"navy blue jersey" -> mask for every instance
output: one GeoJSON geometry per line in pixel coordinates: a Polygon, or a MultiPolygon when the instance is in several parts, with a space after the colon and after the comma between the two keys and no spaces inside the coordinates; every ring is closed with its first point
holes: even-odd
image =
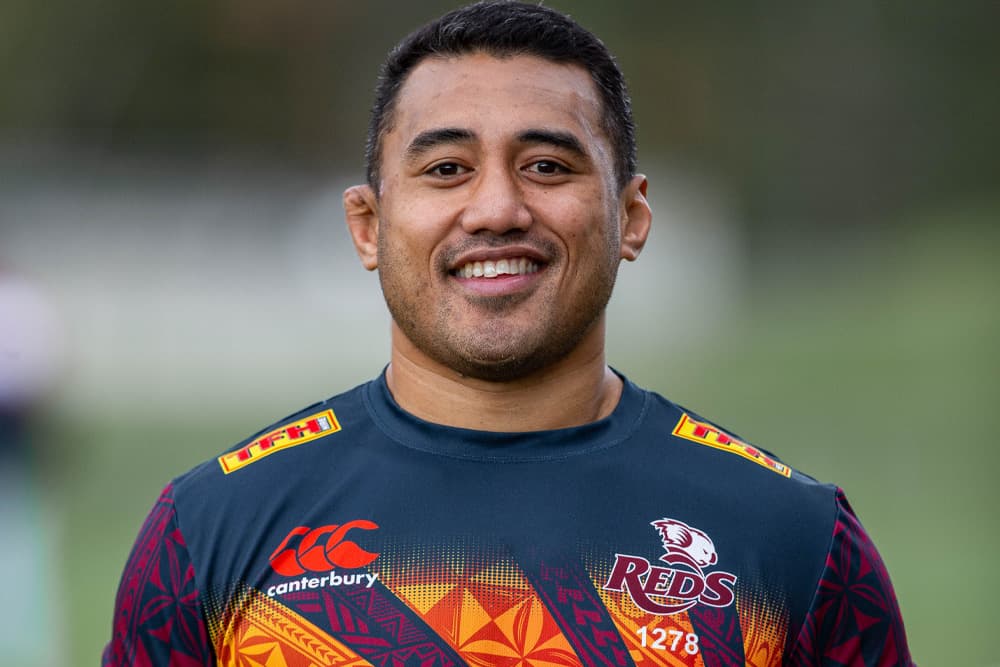
{"type": "Polygon", "coordinates": [[[819,483],[704,419],[626,381],[621,400],[611,416],[589,425],[551,431],[500,433],[451,428],[422,421],[398,408],[382,377],[282,420],[168,485],[145,523],[126,567],[116,605],[113,637],[105,652],[104,665],[654,665],[911,665],[894,591],[878,554],[838,488],[819,483]]]}

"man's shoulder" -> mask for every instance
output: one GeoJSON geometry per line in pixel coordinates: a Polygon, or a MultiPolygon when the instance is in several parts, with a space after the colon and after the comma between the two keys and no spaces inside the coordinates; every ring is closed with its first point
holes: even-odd
{"type": "Polygon", "coordinates": [[[688,463],[695,473],[711,477],[716,477],[727,486],[769,488],[782,495],[811,496],[825,506],[833,507],[837,490],[835,485],[821,482],[788,464],[777,454],[740,435],[735,431],[695,411],[678,404],[650,390],[651,402],[649,423],[656,438],[673,446],[672,452],[688,463]]]}
{"type": "Polygon", "coordinates": [[[199,492],[203,485],[217,486],[222,480],[243,475],[277,477],[287,473],[289,467],[298,464],[301,456],[309,454],[309,448],[324,444],[343,430],[345,421],[355,420],[365,413],[364,395],[368,382],[321,401],[313,403],[271,423],[226,449],[220,454],[201,463],[173,481],[175,495],[184,495],[192,491],[199,492]]]}
{"type": "Polygon", "coordinates": [[[728,553],[740,550],[753,564],[778,563],[808,589],[821,572],[840,511],[837,486],[821,482],[793,468],[775,454],[701,414],[650,392],[649,408],[640,437],[642,468],[638,474],[643,485],[664,488],[671,517],[707,532],[728,553]],[[792,556],[804,562],[791,563],[792,556]]]}

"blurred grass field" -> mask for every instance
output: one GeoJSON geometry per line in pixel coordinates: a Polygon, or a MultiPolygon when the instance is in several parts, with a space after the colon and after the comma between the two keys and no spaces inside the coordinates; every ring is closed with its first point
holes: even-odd
{"type": "MultiPolygon", "coordinates": [[[[1000,466],[995,440],[1000,426],[1000,314],[996,260],[998,207],[985,207],[916,222],[890,241],[874,239],[867,249],[791,251],[782,264],[755,281],[743,305],[709,335],[696,342],[638,358],[628,351],[625,323],[612,322],[611,362],[634,380],[708,416],[819,479],[840,484],[880,548],[895,584],[914,656],[921,665],[994,665],[993,598],[1000,588],[995,562],[1000,543],[997,478],[1000,466]]],[[[158,414],[47,415],[40,427],[46,490],[61,523],[60,553],[66,598],[61,600],[72,665],[94,665],[109,634],[117,580],[140,522],[162,486],[172,477],[298,406],[276,387],[274,411],[230,412],[193,417],[164,410],[158,414]]],[[[329,394],[349,388],[332,379],[329,394]]],[[[741,511],[754,511],[750,499],[741,511]]]]}

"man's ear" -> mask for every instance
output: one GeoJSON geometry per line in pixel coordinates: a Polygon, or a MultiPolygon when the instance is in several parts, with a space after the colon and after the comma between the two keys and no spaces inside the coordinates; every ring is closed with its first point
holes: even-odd
{"type": "Polygon", "coordinates": [[[621,258],[630,261],[637,259],[645,244],[651,228],[652,214],[646,196],[648,182],[644,175],[638,174],[627,185],[622,196],[621,247],[621,258]]]}
{"type": "Polygon", "coordinates": [[[374,191],[367,185],[355,185],[344,191],[343,200],[347,225],[357,253],[364,268],[370,271],[377,269],[377,258],[379,223],[377,202],[374,191]]]}

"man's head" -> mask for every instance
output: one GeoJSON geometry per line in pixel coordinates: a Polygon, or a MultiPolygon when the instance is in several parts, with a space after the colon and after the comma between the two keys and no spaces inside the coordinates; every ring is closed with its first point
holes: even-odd
{"type": "Polygon", "coordinates": [[[630,100],[624,78],[610,52],[598,38],[568,17],[547,7],[503,0],[488,0],[457,9],[413,32],[391,51],[381,70],[369,124],[366,147],[367,181],[376,194],[380,193],[381,152],[384,135],[392,126],[399,92],[411,71],[425,59],[432,56],[457,56],[480,52],[500,58],[522,55],[531,55],[557,63],[578,65],[588,72],[600,96],[602,105],[602,125],[614,152],[614,171],[618,187],[623,188],[636,172],[635,130],[630,100]]]}
{"type": "Polygon", "coordinates": [[[442,40],[470,46],[451,52],[422,47],[422,56],[408,58],[405,75],[398,74],[390,105],[375,105],[389,121],[372,120],[378,139],[376,185],[358,185],[344,192],[348,226],[364,267],[378,270],[383,292],[393,320],[393,353],[436,369],[491,382],[507,382],[575,366],[579,359],[603,361],[604,313],[621,259],[634,260],[644,244],[651,220],[643,175],[621,176],[632,172],[631,138],[624,167],[616,141],[622,129],[609,122],[607,96],[592,72],[575,57],[553,58],[530,51],[521,32],[567,51],[573,40],[601,53],[620,85],[621,78],[603,46],[581,28],[547,9],[511,3],[491,3],[449,15],[486,13],[489,22],[443,20],[436,25],[457,26],[477,39],[442,40]],[[553,21],[538,29],[526,19],[538,11],[553,21]],[[502,16],[515,16],[516,40],[502,16]]]}

